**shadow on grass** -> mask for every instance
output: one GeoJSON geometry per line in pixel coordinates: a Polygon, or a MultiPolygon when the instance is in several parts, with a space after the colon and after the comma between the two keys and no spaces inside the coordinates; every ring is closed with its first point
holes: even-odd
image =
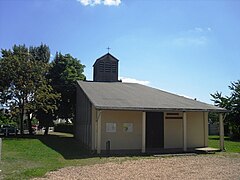
{"type": "Polygon", "coordinates": [[[68,135],[59,133],[53,133],[55,134],[50,134],[46,136],[42,135],[23,135],[13,136],[3,137],[9,140],[20,140],[18,141],[29,139],[37,139],[43,143],[45,145],[60,154],[65,158],[63,159],[70,159],[68,160],[75,159],[81,159],[97,157],[124,157],[143,156],[150,156],[153,154],[157,154],[155,153],[144,154],[137,152],[119,152],[115,153],[111,152],[111,154],[104,153],[104,154],[99,155],[88,150],[83,147],[80,142],[75,139],[74,137],[70,137],[68,133],[68,135]]]}
{"type": "MultiPolygon", "coordinates": [[[[240,142],[240,140],[234,139],[229,138],[231,137],[224,137],[224,141],[229,141],[236,142],[240,142]]],[[[209,140],[219,140],[219,137],[218,136],[214,136],[214,137],[209,136],[209,140]]]]}
{"type": "Polygon", "coordinates": [[[83,148],[79,142],[73,137],[67,137],[56,135],[50,135],[44,136],[38,135],[40,136],[37,136],[40,141],[55,151],[59,153],[66,159],[78,159],[87,158],[91,155],[90,152],[83,148]]]}
{"type": "MultiPolygon", "coordinates": [[[[93,153],[82,146],[80,142],[77,141],[74,137],[70,137],[69,135],[59,133],[57,134],[50,134],[46,136],[42,135],[31,135],[15,136],[3,137],[9,140],[16,140],[33,139],[37,139],[50,148],[60,154],[65,158],[63,159],[82,159],[96,157],[120,157],[145,156],[149,156],[159,154],[165,154],[174,153],[172,152],[165,151],[151,152],[143,154],[141,152],[137,152],[127,153],[128,152],[122,153],[118,153],[116,154],[111,152],[111,154],[101,154],[101,156],[100,156],[95,153],[93,153]]],[[[218,140],[220,138],[216,137],[210,137],[210,139],[214,140],[218,140]]],[[[182,151],[178,152],[179,151],[174,152],[175,154],[182,153],[184,153],[182,151]]],[[[230,141],[229,138],[225,138],[225,140],[230,141]]]]}
{"type": "Polygon", "coordinates": [[[80,159],[98,157],[102,158],[105,157],[127,157],[144,156],[148,156],[153,154],[149,153],[151,154],[144,154],[136,152],[132,152],[114,153],[107,154],[106,152],[100,155],[86,149],[82,146],[80,142],[79,142],[73,137],[66,137],[59,135],[54,135],[52,134],[47,136],[39,135],[41,136],[36,136],[40,141],[52,149],[59,153],[66,159],[80,159]]]}
{"type": "Polygon", "coordinates": [[[13,140],[35,139],[37,139],[47,146],[60,154],[66,159],[79,159],[92,157],[91,152],[85,149],[81,145],[74,137],[70,137],[59,134],[50,134],[45,136],[43,135],[23,135],[13,136],[3,137],[4,139],[13,140]]]}

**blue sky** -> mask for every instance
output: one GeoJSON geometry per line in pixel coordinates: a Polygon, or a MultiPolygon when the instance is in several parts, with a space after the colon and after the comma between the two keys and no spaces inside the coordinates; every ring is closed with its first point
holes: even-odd
{"type": "Polygon", "coordinates": [[[176,1],[148,0],[0,0],[0,48],[9,49],[15,44],[23,44],[37,46],[44,42],[49,46],[53,55],[57,50],[65,54],[69,53],[86,65],[85,74],[88,80],[92,80],[92,66],[95,60],[107,52],[107,46],[111,48],[109,52],[120,60],[120,71],[119,76],[125,81],[139,82],[150,86],[210,103],[210,93],[220,91],[227,95],[229,94],[228,85],[233,81],[240,79],[240,0],[220,0],[212,1],[208,0],[190,1],[180,0],[176,1]]]}

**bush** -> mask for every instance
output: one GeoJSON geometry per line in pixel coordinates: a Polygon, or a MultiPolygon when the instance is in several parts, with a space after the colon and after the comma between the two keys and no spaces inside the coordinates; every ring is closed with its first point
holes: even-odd
{"type": "Polygon", "coordinates": [[[17,123],[12,119],[2,113],[0,113],[0,125],[12,125],[16,127],[17,125],[17,123]]]}
{"type": "Polygon", "coordinates": [[[69,133],[73,134],[73,124],[66,124],[60,123],[62,124],[56,124],[54,128],[54,131],[57,132],[62,132],[69,133]]]}

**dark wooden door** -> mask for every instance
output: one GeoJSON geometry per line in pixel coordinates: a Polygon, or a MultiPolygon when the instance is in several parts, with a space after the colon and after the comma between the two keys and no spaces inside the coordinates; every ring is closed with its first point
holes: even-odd
{"type": "Polygon", "coordinates": [[[162,112],[147,112],[146,115],[146,148],[163,148],[164,146],[164,116],[162,112]]]}

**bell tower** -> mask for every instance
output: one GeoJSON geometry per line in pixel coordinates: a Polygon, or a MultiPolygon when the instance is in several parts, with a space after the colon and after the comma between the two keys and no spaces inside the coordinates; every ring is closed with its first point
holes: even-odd
{"type": "Polygon", "coordinates": [[[93,66],[94,69],[93,74],[93,81],[100,82],[118,82],[118,64],[119,60],[113,56],[108,52],[108,53],[101,57],[96,60],[93,66]]]}

